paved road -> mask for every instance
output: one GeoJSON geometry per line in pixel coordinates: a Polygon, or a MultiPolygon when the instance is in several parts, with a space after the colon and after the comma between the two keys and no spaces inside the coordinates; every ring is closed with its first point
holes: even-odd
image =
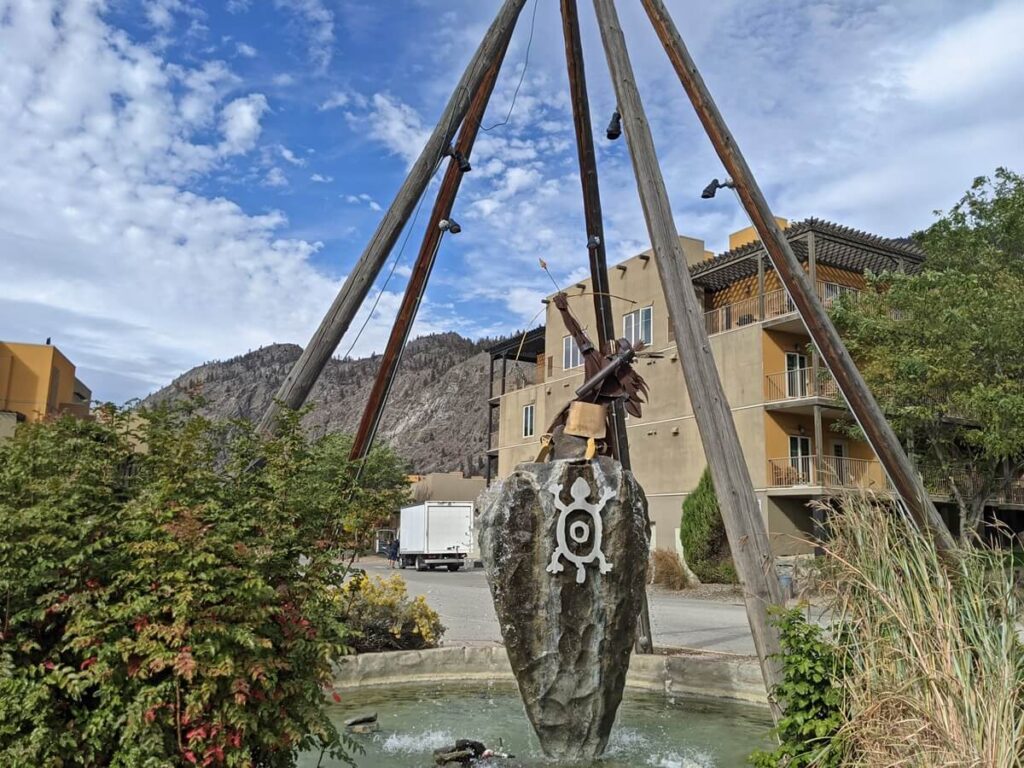
{"type": "MultiPolygon", "coordinates": [[[[649,600],[655,644],[659,646],[699,648],[706,650],[747,654],[755,653],[742,602],[728,603],[680,597],[670,593],[649,592],[649,600]]],[[[428,602],[439,613],[446,628],[445,645],[501,643],[500,631],[482,569],[464,570],[454,573],[441,570],[418,572],[413,569],[397,571],[404,577],[411,595],[425,595],[428,602]]],[[[358,565],[373,574],[387,574],[386,561],[374,558],[362,560],[358,565]]]]}

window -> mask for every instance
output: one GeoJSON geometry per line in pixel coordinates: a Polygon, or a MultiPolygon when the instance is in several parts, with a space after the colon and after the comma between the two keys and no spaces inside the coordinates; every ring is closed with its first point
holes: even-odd
{"type": "Polygon", "coordinates": [[[523,437],[530,437],[534,436],[534,428],[535,404],[530,404],[523,407],[522,432],[523,437]]]}
{"type": "Polygon", "coordinates": [[[563,337],[563,369],[568,370],[582,365],[582,356],[579,348],[574,339],[570,336],[563,337]]]}
{"type": "Polygon", "coordinates": [[[651,345],[652,338],[653,307],[648,306],[634,311],[623,316],[623,335],[630,343],[635,345],[638,341],[642,341],[645,345],[651,345]]]}

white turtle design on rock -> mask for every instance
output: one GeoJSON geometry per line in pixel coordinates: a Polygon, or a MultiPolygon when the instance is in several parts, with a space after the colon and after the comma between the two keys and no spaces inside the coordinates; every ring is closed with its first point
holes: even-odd
{"type": "Polygon", "coordinates": [[[577,477],[570,490],[573,501],[570,505],[563,504],[560,496],[563,486],[553,483],[547,489],[553,494],[555,507],[560,511],[556,525],[556,536],[557,546],[546,569],[553,574],[562,572],[564,567],[559,558],[563,557],[577,566],[576,583],[580,584],[584,583],[586,574],[585,566],[597,560],[601,574],[612,570],[613,564],[607,561],[601,548],[602,542],[603,525],[600,513],[607,501],[616,495],[616,490],[605,490],[596,504],[586,501],[591,491],[589,484],[583,477],[577,477]],[[578,544],[585,542],[592,529],[593,539],[590,551],[583,555],[574,554],[567,546],[569,537],[578,544]],[[575,511],[581,511],[590,514],[590,523],[579,519],[568,525],[569,514],[575,511]]]}

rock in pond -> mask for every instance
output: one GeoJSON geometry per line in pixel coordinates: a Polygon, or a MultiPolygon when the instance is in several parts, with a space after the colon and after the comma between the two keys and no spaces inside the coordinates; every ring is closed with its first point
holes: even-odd
{"type": "Polygon", "coordinates": [[[520,464],[490,497],[480,516],[479,546],[505,644],[527,713],[545,753],[551,758],[586,759],[601,755],[606,745],[621,700],[646,579],[650,532],[646,498],[632,474],[608,457],[591,460],[567,460],[520,464]]]}

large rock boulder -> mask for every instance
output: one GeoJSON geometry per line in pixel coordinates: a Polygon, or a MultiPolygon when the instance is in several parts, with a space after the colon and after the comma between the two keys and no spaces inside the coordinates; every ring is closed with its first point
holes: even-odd
{"type": "Polygon", "coordinates": [[[646,580],[650,532],[645,495],[631,473],[612,460],[604,457],[592,461],[570,460],[520,464],[491,496],[480,516],[480,549],[507,651],[530,720],[546,754],[554,758],[585,759],[600,756],[606,745],[621,698],[646,580]]]}

